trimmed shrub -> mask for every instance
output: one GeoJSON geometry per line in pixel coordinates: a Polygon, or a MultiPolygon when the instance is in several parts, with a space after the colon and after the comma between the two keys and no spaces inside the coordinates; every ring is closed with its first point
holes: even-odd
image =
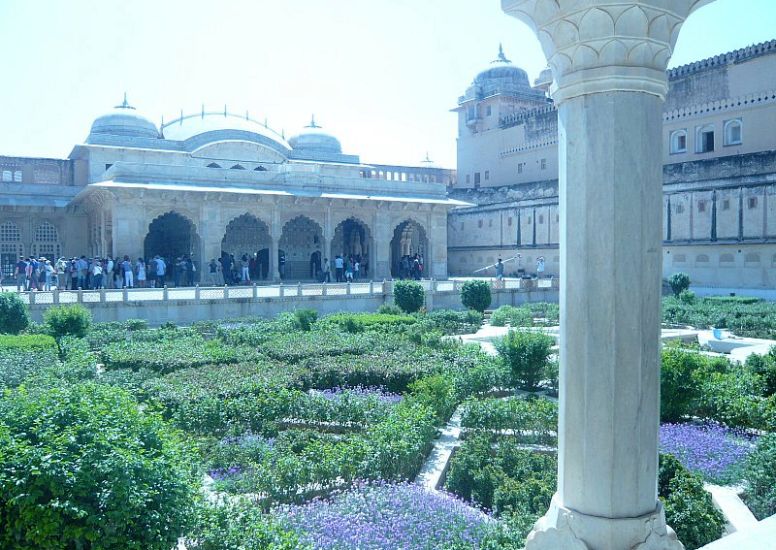
{"type": "Polygon", "coordinates": [[[511,327],[529,327],[533,326],[533,318],[532,311],[527,307],[517,307],[507,305],[497,308],[493,313],[490,322],[492,326],[497,326],[501,327],[509,325],[511,327]]]}
{"type": "Polygon", "coordinates": [[[99,548],[107,550],[132,549],[170,550],[185,531],[197,491],[198,477],[192,466],[194,462],[181,434],[171,429],[155,414],[141,411],[134,399],[121,389],[91,384],[83,384],[33,393],[18,391],[7,394],[0,404],[0,415],[4,420],[0,430],[0,540],[0,547],[27,550],[46,548],[99,548]]]}
{"type": "Polygon", "coordinates": [[[90,312],[84,307],[77,304],[72,305],[56,306],[48,308],[44,315],[44,322],[48,333],[58,339],[68,335],[81,338],[86,336],[92,322],[92,317],[90,312]]]}
{"type": "Polygon", "coordinates": [[[524,443],[538,443],[552,445],[557,444],[558,415],[558,408],[557,404],[547,399],[533,399],[513,398],[503,399],[490,398],[486,399],[470,399],[464,403],[461,416],[461,426],[476,433],[489,433],[497,435],[501,433],[512,433],[514,438],[524,443]]]}
{"type": "Polygon", "coordinates": [[[698,476],[691,473],[673,456],[661,454],[658,475],[658,494],[665,507],[666,522],[672,527],[687,550],[695,550],[720,538],[724,532],[725,520],[723,515],[714,507],[710,493],[705,491],[702,479],[698,476]]]}
{"type": "Polygon", "coordinates": [[[341,312],[324,317],[319,324],[326,328],[334,327],[337,329],[353,334],[364,332],[366,330],[387,330],[414,324],[418,321],[416,317],[404,314],[370,313],[355,313],[341,312]]]}
{"type": "Polygon", "coordinates": [[[377,312],[379,314],[401,315],[404,312],[399,307],[394,304],[383,304],[378,307],[377,312]]]}
{"type": "Polygon", "coordinates": [[[106,369],[126,369],[139,370],[144,368],[156,371],[163,374],[182,369],[193,368],[211,364],[227,364],[236,363],[242,359],[248,359],[256,353],[225,346],[218,340],[205,341],[200,337],[191,336],[152,342],[124,341],[110,344],[103,349],[102,356],[106,369]]]}
{"type": "Polygon", "coordinates": [[[511,370],[513,384],[522,389],[529,391],[535,391],[539,389],[540,383],[544,380],[551,350],[554,344],[554,339],[546,334],[512,330],[504,337],[496,342],[495,346],[499,354],[511,370]]]}
{"type": "Polygon", "coordinates": [[[0,335],[0,389],[16,387],[25,382],[27,378],[39,372],[46,367],[56,366],[58,362],[58,355],[56,341],[49,335],[0,335]]]}
{"type": "Polygon", "coordinates": [[[762,520],[776,513],[776,434],[769,434],[760,438],[755,449],[749,457],[744,473],[744,478],[747,483],[747,487],[744,498],[747,504],[757,518],[762,520]]]}
{"type": "Polygon", "coordinates": [[[301,544],[295,532],[284,529],[273,517],[263,513],[255,504],[246,500],[229,501],[219,504],[203,503],[198,507],[195,525],[186,542],[187,549],[195,550],[304,550],[311,547],[301,544]]]}
{"type": "Polygon", "coordinates": [[[490,306],[492,299],[490,285],[488,282],[481,280],[470,280],[463,283],[461,291],[461,297],[462,303],[465,307],[482,313],[490,306]]]}
{"type": "Polygon", "coordinates": [[[669,279],[669,284],[673,293],[675,297],[679,297],[683,291],[688,290],[690,285],[690,279],[688,275],[684,273],[679,272],[672,275],[669,279]]]}
{"type": "Polygon", "coordinates": [[[9,292],[0,292],[0,333],[13,334],[17,334],[27,328],[30,323],[30,317],[26,306],[17,293],[9,292]]]}
{"type": "Polygon", "coordinates": [[[470,310],[463,311],[447,310],[434,310],[418,317],[419,321],[423,328],[440,331],[445,334],[449,335],[460,334],[465,334],[477,332],[482,324],[483,316],[481,312],[470,310]]]}
{"type": "Polygon", "coordinates": [[[305,332],[309,332],[318,319],[318,312],[313,309],[300,309],[293,312],[296,326],[301,330],[305,332]]]}
{"type": "Polygon", "coordinates": [[[425,302],[425,292],[421,283],[411,280],[394,281],[393,293],[394,291],[394,300],[397,306],[405,313],[414,313],[420,310],[423,306],[425,302]]]}
{"type": "Polygon", "coordinates": [[[696,294],[692,291],[686,289],[679,292],[678,298],[682,303],[690,305],[694,304],[696,301],[696,294]]]}

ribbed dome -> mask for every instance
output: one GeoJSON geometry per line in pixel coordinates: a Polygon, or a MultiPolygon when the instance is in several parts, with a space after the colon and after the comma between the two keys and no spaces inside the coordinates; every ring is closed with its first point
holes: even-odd
{"type": "Polygon", "coordinates": [[[342,149],[341,144],[337,138],[323,131],[321,126],[317,125],[313,116],[311,122],[298,134],[289,139],[289,143],[295,151],[303,151],[342,154],[342,149]]]}
{"type": "Polygon", "coordinates": [[[147,118],[137,112],[135,108],[129,105],[125,94],[123,103],[115,107],[107,113],[95,119],[91,127],[89,136],[98,135],[107,135],[129,137],[152,138],[159,138],[159,132],[155,124],[147,118]]]}
{"type": "Polygon", "coordinates": [[[483,71],[478,74],[474,81],[475,85],[486,87],[531,88],[530,83],[526,72],[513,64],[505,55],[503,51],[503,47],[500,44],[498,57],[483,71]]]}

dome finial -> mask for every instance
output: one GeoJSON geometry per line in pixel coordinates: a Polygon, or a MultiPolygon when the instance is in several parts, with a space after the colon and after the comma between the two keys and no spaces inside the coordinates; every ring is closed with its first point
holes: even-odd
{"type": "Polygon", "coordinates": [[[202,103],[201,108],[201,118],[204,119],[205,113],[205,107],[204,103],[202,103]]]}
{"type": "Polygon", "coordinates": [[[316,115],[312,114],[310,124],[307,126],[305,127],[310,128],[321,128],[321,126],[317,125],[315,120],[315,116],[316,115]]]}
{"type": "Polygon", "coordinates": [[[503,48],[503,44],[499,42],[499,50],[498,57],[494,62],[512,63],[511,62],[511,60],[507,59],[505,55],[503,48]]]}
{"type": "Polygon", "coordinates": [[[132,109],[134,110],[135,108],[129,105],[127,98],[127,93],[125,90],[123,98],[123,102],[119,105],[116,106],[116,108],[127,109],[132,109]]]}
{"type": "Polygon", "coordinates": [[[430,157],[430,155],[428,151],[426,151],[425,159],[421,162],[425,164],[433,164],[433,162],[430,157]]]}

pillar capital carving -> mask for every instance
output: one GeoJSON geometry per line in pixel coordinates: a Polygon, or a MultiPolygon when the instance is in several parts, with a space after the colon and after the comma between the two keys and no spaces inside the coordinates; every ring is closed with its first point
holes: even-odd
{"type": "Polygon", "coordinates": [[[502,8],[506,13],[526,22],[537,34],[554,76],[551,94],[557,103],[582,95],[616,91],[634,91],[650,93],[664,98],[667,92],[666,69],[682,24],[693,11],[714,0],[502,0],[502,8]]]}

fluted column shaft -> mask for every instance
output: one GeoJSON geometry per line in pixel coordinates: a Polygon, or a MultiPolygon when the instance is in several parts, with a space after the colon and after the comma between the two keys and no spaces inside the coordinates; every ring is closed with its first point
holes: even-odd
{"type": "Polygon", "coordinates": [[[682,23],[693,10],[711,0],[501,0],[504,11],[528,23],[540,39],[555,79],[550,92],[558,105],[561,287],[559,468],[558,491],[546,516],[537,523],[527,542],[527,550],[657,550],[682,548],[668,530],[657,497],[659,402],[659,347],[662,243],[661,108],[667,89],[665,70],[682,23]]]}

